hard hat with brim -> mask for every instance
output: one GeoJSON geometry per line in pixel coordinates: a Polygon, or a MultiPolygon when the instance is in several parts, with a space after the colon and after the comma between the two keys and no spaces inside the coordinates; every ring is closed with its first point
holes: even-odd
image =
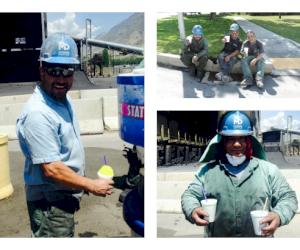
{"type": "Polygon", "coordinates": [[[196,36],[203,36],[204,34],[203,29],[201,25],[194,25],[192,31],[193,35],[196,36]]]}
{"type": "Polygon", "coordinates": [[[239,30],[239,25],[236,23],[234,23],[230,25],[230,31],[235,31],[239,30]]]}
{"type": "Polygon", "coordinates": [[[219,123],[218,129],[218,133],[224,136],[245,136],[252,135],[253,133],[253,127],[249,117],[244,113],[239,111],[233,111],[226,113],[222,118],[219,123]]]}
{"type": "Polygon", "coordinates": [[[47,38],[43,43],[40,54],[40,61],[48,63],[59,64],[78,64],[80,63],[78,59],[78,51],[77,46],[75,42],[69,35],[62,33],[55,33],[47,38]]]}

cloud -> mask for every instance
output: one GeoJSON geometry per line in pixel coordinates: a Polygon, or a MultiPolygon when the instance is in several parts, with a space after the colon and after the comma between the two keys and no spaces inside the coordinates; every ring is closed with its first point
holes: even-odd
{"type": "MultiPolygon", "coordinates": [[[[264,132],[270,130],[271,127],[282,129],[286,129],[287,127],[287,117],[285,117],[285,113],[283,111],[279,111],[275,116],[263,119],[261,122],[261,128],[262,132],[264,132]]],[[[300,130],[300,121],[295,119],[293,119],[291,129],[296,130],[300,130]]]]}
{"type": "MultiPolygon", "coordinates": [[[[76,14],[74,13],[66,13],[64,17],[51,22],[48,21],[48,30],[49,34],[57,32],[64,32],[72,36],[78,37],[82,38],[85,37],[86,30],[85,29],[85,24],[86,23],[82,24],[82,27],[76,23],[76,14]]],[[[99,29],[100,31],[101,27],[97,27],[92,24],[92,34],[95,34],[99,29]]]]}

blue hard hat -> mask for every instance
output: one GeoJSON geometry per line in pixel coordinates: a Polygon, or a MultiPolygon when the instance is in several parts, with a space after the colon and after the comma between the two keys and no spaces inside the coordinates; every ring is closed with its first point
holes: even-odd
{"type": "Polygon", "coordinates": [[[231,111],[227,113],[221,118],[218,128],[218,133],[224,136],[244,136],[251,135],[253,132],[253,127],[249,117],[243,112],[237,111],[231,111]]]}
{"type": "Polygon", "coordinates": [[[239,25],[236,23],[234,23],[230,25],[230,31],[238,31],[239,29],[239,25]]]}
{"type": "Polygon", "coordinates": [[[196,36],[203,36],[204,34],[203,29],[201,25],[194,25],[192,30],[192,34],[196,36]]]}
{"type": "Polygon", "coordinates": [[[43,42],[40,53],[40,61],[47,62],[47,63],[64,64],[79,64],[77,46],[75,42],[69,35],[62,33],[56,33],[52,35],[51,35],[43,42]]]}

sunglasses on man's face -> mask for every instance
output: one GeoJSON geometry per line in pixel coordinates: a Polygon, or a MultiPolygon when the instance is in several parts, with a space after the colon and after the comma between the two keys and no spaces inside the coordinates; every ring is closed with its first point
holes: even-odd
{"type": "Polygon", "coordinates": [[[53,77],[58,77],[62,76],[65,77],[69,77],[73,75],[74,73],[74,68],[70,68],[54,67],[47,67],[46,69],[45,67],[45,72],[46,70],[47,74],[53,77]]]}

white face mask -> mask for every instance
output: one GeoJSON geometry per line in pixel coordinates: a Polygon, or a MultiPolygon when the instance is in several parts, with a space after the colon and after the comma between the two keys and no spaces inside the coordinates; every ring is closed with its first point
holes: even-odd
{"type": "Polygon", "coordinates": [[[244,155],[243,155],[239,157],[231,155],[227,153],[226,154],[227,159],[231,165],[236,166],[240,165],[241,164],[246,160],[246,156],[244,155]]]}

